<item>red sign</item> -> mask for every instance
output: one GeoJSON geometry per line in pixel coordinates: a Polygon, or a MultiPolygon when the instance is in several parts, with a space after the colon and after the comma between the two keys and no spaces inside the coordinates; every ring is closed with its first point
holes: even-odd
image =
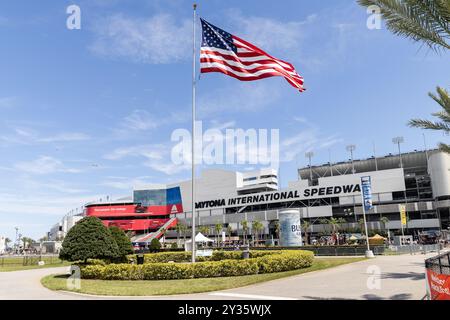
{"type": "Polygon", "coordinates": [[[427,276],[428,284],[430,292],[430,300],[450,300],[450,275],[445,275],[436,273],[429,269],[427,269],[427,276]]]}
{"type": "Polygon", "coordinates": [[[139,216],[165,215],[182,213],[183,209],[182,204],[173,204],[175,205],[154,206],[144,207],[133,205],[115,205],[91,206],[86,208],[86,212],[87,216],[104,217],[139,216]]]}

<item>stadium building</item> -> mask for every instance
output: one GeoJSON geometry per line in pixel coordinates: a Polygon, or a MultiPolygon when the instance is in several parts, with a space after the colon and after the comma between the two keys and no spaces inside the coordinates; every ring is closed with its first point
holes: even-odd
{"type": "MultiPolygon", "coordinates": [[[[299,180],[290,183],[287,189],[279,190],[277,172],[270,169],[244,173],[221,170],[205,170],[196,181],[196,225],[211,227],[211,234],[215,233],[214,228],[215,224],[222,224],[225,230],[230,225],[233,236],[243,235],[242,221],[248,221],[249,229],[254,221],[262,222],[264,229],[259,232],[262,238],[269,239],[276,236],[276,225],[280,211],[287,209],[298,209],[301,219],[309,222],[311,236],[329,232],[331,225],[325,222],[333,217],[339,219],[341,230],[356,230],[361,227],[360,221],[362,216],[360,180],[362,176],[370,176],[372,181],[373,202],[374,206],[367,214],[368,226],[369,230],[388,230],[399,235],[401,229],[400,206],[406,206],[407,222],[403,233],[414,235],[427,230],[448,230],[450,225],[450,155],[437,150],[431,151],[417,151],[395,155],[336,163],[312,166],[298,169],[299,180]]],[[[120,200],[92,203],[85,206],[85,214],[89,216],[98,216],[106,226],[115,225],[130,233],[134,242],[144,243],[160,237],[164,231],[167,238],[176,238],[175,230],[170,231],[179,221],[189,226],[192,218],[191,205],[191,181],[185,181],[177,183],[148,188],[134,189],[133,195],[120,200]]]]}

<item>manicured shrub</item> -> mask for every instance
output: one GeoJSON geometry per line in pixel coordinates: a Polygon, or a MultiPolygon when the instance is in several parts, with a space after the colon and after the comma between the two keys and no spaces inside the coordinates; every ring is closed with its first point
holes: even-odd
{"type": "Polygon", "coordinates": [[[105,259],[109,260],[116,259],[119,255],[119,250],[117,245],[109,230],[103,224],[100,219],[93,217],[85,217],[70,229],[62,244],[62,248],[59,255],[59,259],[70,261],[82,261],[87,262],[88,259],[105,259]]]}
{"type": "Polygon", "coordinates": [[[127,236],[123,230],[116,226],[110,226],[109,229],[113,238],[117,245],[119,250],[118,255],[118,261],[123,262],[127,261],[126,260],[126,256],[129,254],[133,253],[133,249],[132,244],[130,240],[127,236]]]}
{"type": "Polygon", "coordinates": [[[150,242],[150,244],[149,248],[151,252],[156,252],[161,248],[161,244],[159,240],[155,238],[150,242]]]}
{"type": "MultiPolygon", "coordinates": [[[[252,274],[279,272],[293,270],[311,266],[314,257],[312,252],[296,250],[294,251],[268,251],[264,253],[257,251],[256,257],[244,260],[239,258],[216,261],[210,261],[198,262],[194,264],[188,263],[183,263],[183,260],[190,259],[190,252],[171,252],[145,255],[146,261],[143,265],[121,264],[110,264],[80,265],[82,278],[87,279],[116,280],[160,280],[219,277],[251,275],[252,274]],[[172,261],[177,260],[182,261],[177,263],[168,263],[164,260],[172,261]]],[[[231,252],[223,253],[216,254],[216,257],[233,256],[237,257],[236,253],[231,252]]]]}
{"type": "Polygon", "coordinates": [[[267,273],[280,272],[292,270],[299,269],[311,266],[315,255],[310,251],[285,251],[281,254],[267,255],[257,259],[259,267],[260,273],[267,273]]]}

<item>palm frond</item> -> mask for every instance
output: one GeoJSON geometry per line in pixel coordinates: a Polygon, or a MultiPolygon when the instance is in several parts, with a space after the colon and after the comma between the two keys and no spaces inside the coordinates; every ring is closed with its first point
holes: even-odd
{"type": "Polygon", "coordinates": [[[417,42],[423,42],[431,48],[435,50],[442,49],[450,49],[449,38],[450,40],[450,5],[448,0],[358,0],[359,4],[366,7],[374,5],[379,7],[388,29],[395,34],[407,37],[417,42]]]}
{"type": "Polygon", "coordinates": [[[429,120],[417,119],[413,119],[409,121],[408,125],[411,127],[415,127],[430,130],[442,130],[448,132],[450,132],[450,125],[442,122],[434,122],[429,120]]]}
{"type": "Polygon", "coordinates": [[[435,94],[431,92],[429,94],[430,97],[435,101],[449,114],[450,114],[450,97],[448,91],[445,90],[445,89],[438,86],[436,90],[437,90],[438,95],[435,94]]]}
{"type": "Polygon", "coordinates": [[[450,154],[450,145],[442,143],[439,144],[439,149],[442,151],[450,154]]]}

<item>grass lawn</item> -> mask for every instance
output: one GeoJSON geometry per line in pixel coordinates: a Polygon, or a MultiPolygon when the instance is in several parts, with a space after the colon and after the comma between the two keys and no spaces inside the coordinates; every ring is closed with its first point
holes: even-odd
{"type": "MultiPolygon", "coordinates": [[[[140,296],[163,295],[198,293],[229,289],[277,279],[338,266],[344,264],[360,261],[366,259],[361,257],[356,258],[328,258],[315,259],[312,266],[307,268],[285,272],[277,273],[253,275],[233,277],[209,278],[178,280],[160,280],[138,281],[98,280],[81,280],[81,289],[72,291],[77,292],[97,295],[120,296],[140,296]]],[[[41,279],[41,283],[46,287],[53,290],[64,290],[69,291],[66,286],[67,275],[51,275],[41,279]]]]}
{"type": "Polygon", "coordinates": [[[63,262],[56,257],[46,257],[42,257],[42,261],[44,261],[46,265],[40,266],[37,264],[39,259],[34,257],[27,261],[22,257],[0,257],[0,272],[13,271],[44,268],[67,266],[71,263],[63,262]],[[23,266],[25,260],[26,265],[23,266]]]}

